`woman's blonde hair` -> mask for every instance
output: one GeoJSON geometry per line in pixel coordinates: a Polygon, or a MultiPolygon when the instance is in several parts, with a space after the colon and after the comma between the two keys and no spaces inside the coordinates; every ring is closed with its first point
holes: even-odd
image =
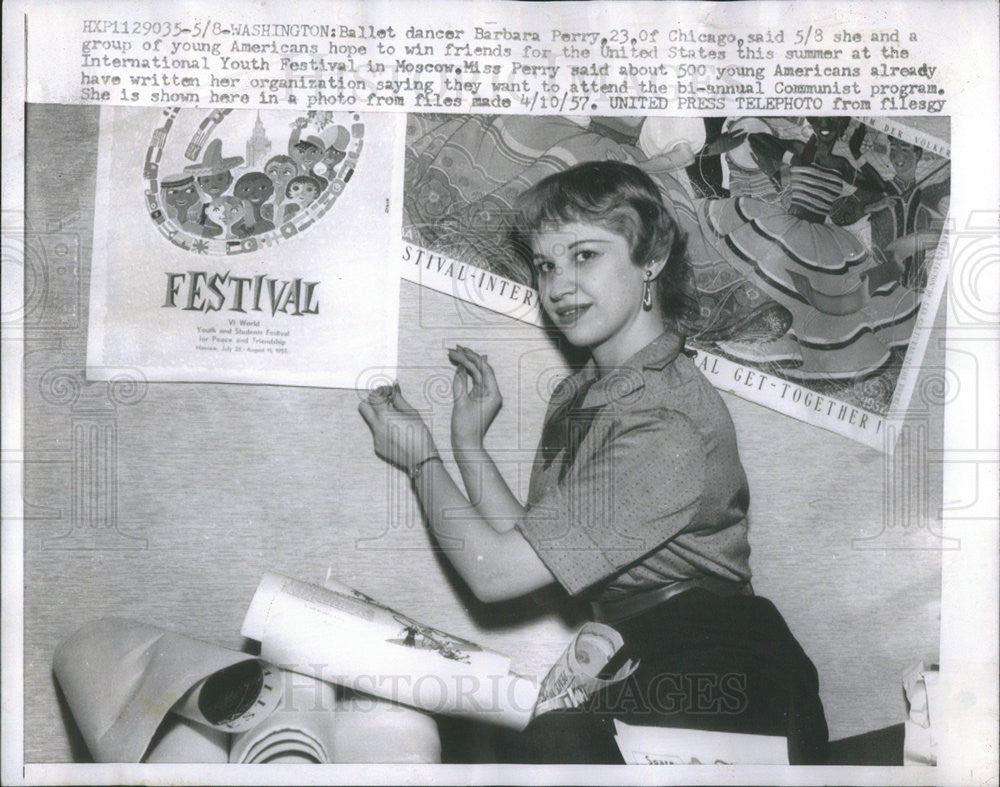
{"type": "Polygon", "coordinates": [[[659,300],[665,318],[673,320],[681,332],[697,318],[698,310],[686,248],[686,236],[666,207],[660,192],[654,181],[638,167],[622,162],[609,160],[583,163],[545,178],[523,193],[516,202],[518,213],[515,242],[526,258],[531,259],[531,243],[534,236],[545,229],[571,223],[593,224],[626,238],[634,265],[644,266],[655,260],[666,260],[665,265],[656,280],[659,300]]]}

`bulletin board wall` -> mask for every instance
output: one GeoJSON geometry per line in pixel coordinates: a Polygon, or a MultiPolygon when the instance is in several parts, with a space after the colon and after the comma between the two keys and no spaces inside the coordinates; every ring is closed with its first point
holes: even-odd
{"type": "MultiPolygon", "coordinates": [[[[86,107],[30,106],[27,125],[24,381],[24,645],[25,761],[40,763],[88,759],[50,669],[57,643],[87,621],[110,615],[137,619],[229,647],[250,647],[238,630],[261,573],[272,570],[319,583],[328,573],[418,620],[509,654],[516,672],[540,676],[565,646],[580,618],[557,591],[489,607],[476,601],[453,573],[427,533],[407,479],[376,457],[353,390],[193,383],[91,382],[85,378],[87,299],[93,232],[98,110],[86,107]]],[[[940,540],[941,467],[928,460],[942,446],[942,418],[936,372],[943,366],[943,305],[895,458],[724,393],[734,420],[751,491],[751,562],[755,592],[772,599],[819,670],[822,697],[833,739],[901,722],[906,715],[900,677],[912,662],[938,658],[941,550],[953,546],[940,540]]],[[[451,371],[445,351],[459,342],[489,355],[506,401],[486,443],[515,491],[523,500],[549,391],[569,368],[547,332],[402,281],[398,353],[402,391],[426,416],[440,446],[447,446],[451,371]]]]}

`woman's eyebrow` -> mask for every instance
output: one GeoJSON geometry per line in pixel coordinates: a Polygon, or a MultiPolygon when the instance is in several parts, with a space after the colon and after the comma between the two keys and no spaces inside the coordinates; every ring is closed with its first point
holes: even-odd
{"type": "Polygon", "coordinates": [[[567,248],[571,250],[578,246],[578,245],[591,243],[604,244],[610,243],[613,241],[597,238],[584,238],[567,244],[567,248]]]}
{"type": "MultiPolygon", "coordinates": [[[[584,238],[567,243],[565,247],[567,251],[575,250],[579,245],[586,244],[604,244],[613,243],[610,240],[597,238],[584,238]]],[[[549,257],[540,253],[534,253],[531,259],[533,263],[548,260],[549,257]]]]}

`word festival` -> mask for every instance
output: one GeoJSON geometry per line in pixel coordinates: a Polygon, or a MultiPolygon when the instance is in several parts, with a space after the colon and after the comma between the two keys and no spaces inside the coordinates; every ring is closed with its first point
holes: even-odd
{"type": "Polygon", "coordinates": [[[180,308],[185,311],[213,312],[227,309],[233,312],[244,313],[248,311],[269,312],[273,318],[280,312],[292,316],[319,315],[319,304],[315,297],[315,291],[320,282],[303,281],[300,277],[290,280],[280,280],[261,274],[251,276],[236,276],[228,272],[211,274],[205,271],[189,271],[185,273],[166,272],[166,296],[162,308],[180,308]],[[178,306],[177,298],[182,295],[181,288],[185,288],[182,306],[178,306]]]}

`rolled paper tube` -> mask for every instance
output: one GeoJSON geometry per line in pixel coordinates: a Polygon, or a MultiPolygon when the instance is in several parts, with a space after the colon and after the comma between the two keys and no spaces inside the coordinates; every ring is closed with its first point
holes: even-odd
{"type": "Polygon", "coordinates": [[[245,764],[259,764],[283,761],[318,763],[329,763],[329,754],[318,740],[299,730],[272,730],[245,751],[241,762],[245,764]]]}
{"type": "Polygon", "coordinates": [[[415,622],[358,594],[349,595],[268,573],[261,581],[243,624],[243,636],[261,640],[261,657],[288,669],[316,675],[316,665],[322,665],[322,678],[368,694],[436,713],[471,717],[517,729],[527,726],[538,690],[533,681],[509,673],[509,658],[415,622]]]}
{"type": "Polygon", "coordinates": [[[173,713],[217,730],[235,733],[251,729],[274,710],[281,699],[281,685],[277,678],[275,668],[263,661],[253,660],[238,663],[217,672],[197,684],[173,707],[173,713]]]}
{"type": "MultiPolygon", "coordinates": [[[[108,618],[86,624],[59,645],[54,656],[54,671],[78,726],[95,760],[99,762],[140,762],[157,729],[175,705],[206,679],[235,665],[259,661],[254,657],[131,620],[108,618]]],[[[262,706],[255,703],[245,712],[259,719],[277,705],[275,696],[262,706]]],[[[222,683],[231,687],[232,680],[224,679],[222,683]]],[[[241,692],[232,692],[232,697],[241,697],[241,692]]],[[[249,667],[244,674],[253,674],[249,667]]]]}
{"type": "Polygon", "coordinates": [[[368,695],[349,692],[338,704],[338,718],[335,732],[334,755],[336,763],[435,764],[441,762],[441,744],[436,720],[428,714],[412,708],[368,695]]]}
{"type": "Polygon", "coordinates": [[[550,669],[541,683],[539,698],[534,711],[535,716],[554,710],[579,706],[598,691],[625,678],[634,671],[638,663],[627,658],[627,652],[623,650],[624,642],[619,632],[609,626],[594,622],[587,622],[576,634],[563,653],[550,669]]]}
{"type": "Polygon", "coordinates": [[[230,763],[314,762],[325,763],[334,762],[335,734],[339,716],[336,687],[312,677],[276,670],[276,681],[282,685],[282,701],[277,709],[260,724],[251,730],[233,736],[230,752],[230,763]]]}
{"type": "Polygon", "coordinates": [[[324,762],[312,756],[295,750],[290,750],[283,747],[275,751],[262,754],[260,758],[253,760],[253,764],[314,764],[324,762]]]}
{"type": "Polygon", "coordinates": [[[170,713],[158,730],[142,761],[147,763],[227,763],[229,759],[230,737],[228,733],[201,725],[170,713]]]}
{"type": "Polygon", "coordinates": [[[511,661],[508,657],[416,621],[404,614],[392,609],[328,576],[322,587],[268,572],[262,579],[246,616],[242,630],[244,636],[260,641],[265,621],[273,623],[276,609],[283,609],[296,615],[302,610],[306,618],[314,617],[325,626],[334,626],[345,635],[341,639],[340,648],[349,648],[366,659],[388,656],[392,660],[422,662],[430,664],[448,663],[497,674],[506,674],[511,661]]]}

